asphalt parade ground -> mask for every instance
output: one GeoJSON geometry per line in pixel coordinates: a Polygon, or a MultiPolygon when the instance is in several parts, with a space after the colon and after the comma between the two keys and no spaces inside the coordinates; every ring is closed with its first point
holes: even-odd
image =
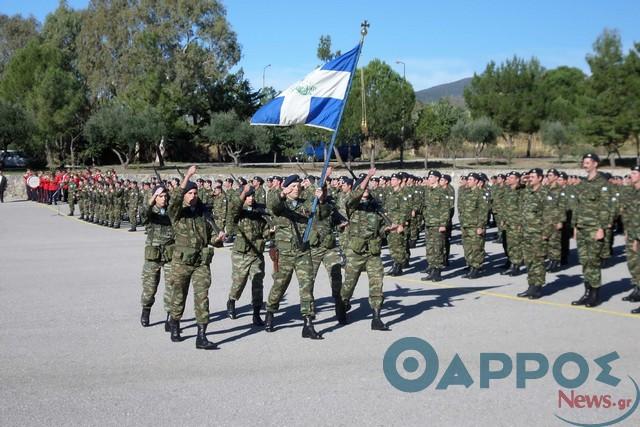
{"type": "MultiPolygon", "coordinates": [[[[571,267],[548,276],[543,299],[533,301],[514,296],[526,288],[526,274],[515,277],[498,275],[503,261],[501,245],[488,241],[486,270],[481,278],[472,281],[461,277],[464,264],[458,231],[454,231],[451,267],[444,272],[442,283],[421,282],[425,248],[422,244],[412,250],[411,267],[402,277],[385,277],[383,318],[392,331],[371,332],[366,275],[362,276],[355,293],[348,326],[337,325],[327,273],[322,266],[314,285],[318,314],[315,327],[325,336],[321,341],[302,339],[296,278],[291,283],[285,301],[275,318],[276,332],[269,334],[251,324],[250,284],[238,304],[240,316],[236,320],[227,319],[225,306],[231,282],[230,248],[217,249],[212,265],[209,339],[220,345],[217,351],[196,350],[192,297],[190,293],[182,325],[184,342],[172,343],[163,327],[162,284],[152,311],[152,327],[140,327],[140,284],[145,234],[96,226],[67,215],[67,206],[45,206],[26,201],[0,204],[0,426],[254,425],[305,425],[555,426],[570,425],[558,417],[583,425],[609,422],[624,416],[618,425],[640,426],[640,411],[633,408],[639,402],[633,380],[640,381],[640,316],[628,313],[639,304],[620,301],[631,289],[621,236],[615,236],[614,265],[603,270],[603,304],[596,308],[573,307],[570,303],[584,293],[580,271],[573,246],[571,267]],[[429,342],[438,359],[412,348],[382,366],[389,346],[408,336],[429,342]],[[412,392],[400,390],[392,378],[399,374],[411,388],[430,370],[437,373],[433,382],[412,392]],[[540,358],[548,361],[548,370],[518,389],[519,372],[539,368],[540,358]],[[585,396],[611,396],[611,407],[586,407],[585,396]],[[587,375],[576,389],[566,384],[586,373],[579,363],[561,361],[585,359],[587,375]],[[595,360],[612,352],[609,375],[595,360]],[[489,378],[510,363],[513,368],[499,379],[489,378]],[[537,362],[524,362],[527,353],[538,353],[537,362]],[[565,382],[559,382],[553,372],[558,365],[565,382]],[[607,376],[619,377],[619,382],[605,384],[607,376]]],[[[271,286],[271,263],[267,256],[266,294],[271,286]]],[[[385,266],[390,263],[386,250],[382,253],[385,266]]]]}

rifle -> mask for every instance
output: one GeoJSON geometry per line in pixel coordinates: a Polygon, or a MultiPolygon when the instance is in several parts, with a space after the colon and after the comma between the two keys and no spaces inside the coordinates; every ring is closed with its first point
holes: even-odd
{"type": "Polygon", "coordinates": [[[179,170],[178,166],[174,166],[177,172],[181,178],[184,178],[184,174],[179,170]]]}
{"type": "Polygon", "coordinates": [[[308,178],[309,176],[309,175],[300,164],[296,159],[296,164],[297,166],[304,175],[305,178],[308,178]]]}
{"type": "Polygon", "coordinates": [[[155,166],[154,164],[153,167],[152,165],[155,174],[159,182],[159,185],[163,184],[162,183],[162,179],[155,166]]]}

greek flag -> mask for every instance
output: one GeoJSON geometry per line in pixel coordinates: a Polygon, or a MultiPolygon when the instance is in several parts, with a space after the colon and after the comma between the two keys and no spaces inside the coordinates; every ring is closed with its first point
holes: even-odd
{"type": "Polygon", "coordinates": [[[360,44],[357,47],[329,62],[309,74],[302,80],[292,85],[267,104],[260,108],[251,119],[251,125],[287,126],[297,124],[301,124],[335,131],[339,123],[340,114],[345,103],[351,75],[355,70],[359,54],[360,44]]]}

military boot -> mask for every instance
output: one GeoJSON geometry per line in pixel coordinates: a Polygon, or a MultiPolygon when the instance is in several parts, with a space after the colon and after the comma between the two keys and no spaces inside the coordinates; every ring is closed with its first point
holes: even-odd
{"type": "Polygon", "coordinates": [[[337,298],[335,307],[336,317],[338,321],[339,324],[343,325],[347,324],[347,313],[346,306],[344,302],[341,298],[337,298]]]}
{"type": "Polygon", "coordinates": [[[556,272],[558,271],[560,266],[560,262],[555,260],[551,260],[547,266],[546,272],[556,272]]]}
{"type": "Polygon", "coordinates": [[[590,296],[591,292],[591,288],[589,284],[585,282],[585,292],[582,297],[575,301],[572,301],[572,305],[576,306],[580,305],[584,305],[590,296]]]}
{"type": "Polygon", "coordinates": [[[431,280],[434,282],[438,282],[442,280],[441,273],[441,269],[438,268],[434,268],[432,271],[431,276],[431,280]]]}
{"type": "Polygon", "coordinates": [[[303,316],[304,323],[302,331],[302,338],[309,338],[314,340],[323,339],[323,337],[315,330],[311,316],[303,316]]]}
{"type": "Polygon", "coordinates": [[[640,307],[637,308],[630,311],[632,312],[630,313],[635,314],[640,314],[640,307]]]}
{"type": "Polygon", "coordinates": [[[197,330],[196,345],[195,343],[197,349],[201,349],[210,350],[217,349],[217,345],[215,343],[208,341],[206,334],[207,324],[197,324],[197,330]]]}
{"type": "Polygon", "coordinates": [[[255,305],[257,306],[253,306],[253,317],[252,319],[253,325],[258,326],[263,326],[265,325],[264,321],[260,318],[261,305],[255,305]]]}
{"type": "Polygon", "coordinates": [[[170,323],[169,325],[170,314],[171,313],[167,312],[166,318],[164,326],[165,332],[170,332],[170,323]]]}
{"type": "Polygon", "coordinates": [[[141,315],[140,322],[143,327],[148,327],[150,322],[150,313],[151,309],[149,308],[143,308],[142,311],[141,315]]]}
{"type": "Polygon", "coordinates": [[[269,311],[266,312],[265,321],[265,331],[268,332],[274,332],[273,321],[274,313],[269,311]]]}
{"type": "Polygon", "coordinates": [[[479,270],[478,268],[474,268],[472,267],[469,272],[466,278],[471,279],[475,279],[479,277],[479,270]]]}
{"type": "Polygon", "coordinates": [[[84,220],[84,215],[81,214],[79,218],[80,220],[84,220]]]}
{"type": "Polygon", "coordinates": [[[385,323],[381,320],[380,313],[380,308],[375,308],[377,309],[373,309],[373,317],[371,323],[371,330],[385,331],[389,330],[389,329],[385,323]]]}
{"type": "Polygon", "coordinates": [[[533,285],[529,285],[527,290],[519,293],[517,295],[518,297],[525,298],[529,297],[533,294],[534,290],[534,286],[533,285]]]}
{"type": "Polygon", "coordinates": [[[588,299],[585,303],[584,305],[587,307],[592,308],[598,306],[601,302],[599,298],[599,289],[601,288],[597,288],[591,287],[591,293],[588,299]]]}
{"type": "Polygon", "coordinates": [[[630,294],[622,298],[623,301],[635,302],[639,302],[640,300],[640,287],[636,286],[630,294]]]}
{"type": "Polygon", "coordinates": [[[533,286],[533,288],[528,298],[533,300],[538,299],[542,297],[542,286],[533,286]]]}
{"type": "Polygon", "coordinates": [[[67,216],[74,216],[73,212],[69,212],[67,216]]]}
{"type": "Polygon", "coordinates": [[[136,227],[135,226],[131,226],[128,230],[130,232],[134,232],[136,231],[136,227]]]}
{"type": "Polygon", "coordinates": [[[232,319],[236,319],[237,318],[235,306],[235,300],[229,299],[227,302],[227,311],[228,317],[232,319]]]}
{"type": "Polygon", "coordinates": [[[174,342],[179,342],[182,340],[180,334],[180,321],[176,320],[171,317],[169,319],[169,324],[171,336],[171,341],[174,342]]]}

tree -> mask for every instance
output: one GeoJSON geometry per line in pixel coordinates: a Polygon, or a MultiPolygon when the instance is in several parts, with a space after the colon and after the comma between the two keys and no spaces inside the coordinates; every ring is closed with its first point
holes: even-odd
{"type": "Polygon", "coordinates": [[[452,105],[448,99],[441,99],[438,103],[427,105],[420,111],[416,131],[416,136],[423,141],[425,147],[424,168],[428,169],[428,146],[434,144],[445,147],[450,139],[453,126],[463,118],[465,112],[462,108],[452,105]]]}
{"type": "Polygon", "coordinates": [[[475,74],[470,84],[464,91],[464,98],[474,118],[488,116],[500,127],[506,136],[509,147],[509,162],[511,160],[513,145],[513,137],[521,132],[527,132],[529,137],[526,155],[530,156],[531,135],[536,132],[543,117],[543,104],[539,86],[539,82],[544,70],[537,59],[532,58],[529,62],[515,56],[498,66],[492,61],[487,66],[484,72],[479,75],[475,74]]]}
{"type": "Polygon", "coordinates": [[[499,135],[501,134],[499,127],[488,117],[480,117],[469,122],[466,127],[466,136],[469,141],[475,145],[475,151],[476,163],[479,163],[479,156],[480,154],[486,146],[495,144],[499,135]]]}
{"type": "Polygon", "coordinates": [[[456,163],[457,153],[463,146],[467,138],[467,134],[468,114],[466,114],[458,120],[451,129],[450,138],[449,136],[447,147],[450,151],[453,157],[453,167],[456,168],[456,163]]]}
{"type": "Polygon", "coordinates": [[[635,141],[636,147],[636,164],[640,166],[640,43],[635,43],[634,47],[630,51],[625,60],[624,66],[625,70],[625,85],[627,89],[625,116],[629,126],[630,137],[635,141]]]}
{"type": "Polygon", "coordinates": [[[597,39],[593,46],[594,53],[590,54],[586,58],[591,70],[591,76],[588,80],[586,87],[585,108],[586,116],[581,122],[581,129],[587,141],[597,146],[603,146],[607,151],[611,163],[615,168],[615,159],[614,154],[620,157],[619,148],[624,144],[630,133],[630,126],[625,114],[627,93],[624,64],[620,36],[616,31],[606,30],[597,39]]]}
{"type": "Polygon", "coordinates": [[[11,143],[19,149],[25,150],[31,135],[31,128],[29,118],[23,108],[17,105],[4,100],[0,99],[0,150],[5,151],[11,143]]]}
{"type": "Polygon", "coordinates": [[[339,140],[343,143],[351,143],[355,140],[364,140],[368,138],[370,142],[370,161],[373,166],[375,159],[375,144],[377,140],[382,141],[387,148],[396,150],[402,143],[402,124],[411,122],[411,114],[415,101],[415,93],[410,83],[406,81],[386,63],[378,59],[374,59],[365,67],[357,70],[349,96],[339,132],[339,140]],[[362,129],[362,103],[361,76],[364,72],[365,83],[367,130],[362,129]]]}
{"type": "Polygon", "coordinates": [[[549,70],[544,73],[540,84],[544,105],[544,116],[546,121],[556,121],[567,125],[577,120],[584,115],[582,107],[587,77],[580,69],[573,67],[562,66],[555,69],[549,70]]]}
{"type": "Polygon", "coordinates": [[[239,166],[242,156],[252,153],[264,153],[268,151],[267,138],[264,130],[258,126],[250,126],[247,121],[240,120],[235,112],[231,111],[229,112],[216,113],[212,115],[210,124],[202,129],[202,133],[205,138],[212,143],[219,145],[224,151],[228,155],[233,159],[235,166],[239,166]]]}
{"type": "Polygon", "coordinates": [[[332,43],[330,35],[321,35],[320,38],[317,50],[317,57],[324,63],[330,61],[335,58],[341,55],[341,51],[337,50],[336,52],[332,52],[332,43]]]}
{"type": "Polygon", "coordinates": [[[18,15],[11,17],[0,13],[0,75],[3,72],[5,67],[16,52],[24,47],[32,40],[37,38],[39,30],[39,22],[32,16],[26,19],[18,15]]]}
{"type": "Polygon", "coordinates": [[[559,162],[562,162],[562,158],[564,153],[567,149],[575,140],[575,135],[576,131],[574,125],[567,125],[559,121],[552,121],[550,122],[544,122],[541,127],[541,134],[542,142],[546,145],[548,145],[554,148],[558,154],[559,158],[559,162]]]}

